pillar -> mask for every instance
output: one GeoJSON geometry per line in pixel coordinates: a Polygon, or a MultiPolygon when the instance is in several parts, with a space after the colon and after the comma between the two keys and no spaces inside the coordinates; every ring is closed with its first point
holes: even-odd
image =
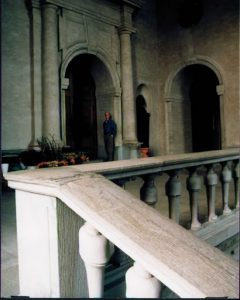
{"type": "Polygon", "coordinates": [[[115,140],[115,160],[119,160],[124,159],[123,149],[122,140],[123,140],[122,135],[122,110],[121,97],[121,93],[120,91],[116,91],[113,96],[114,101],[114,105],[113,112],[114,118],[117,125],[117,134],[115,140]]]}
{"type": "Polygon", "coordinates": [[[57,23],[57,6],[50,4],[44,4],[42,8],[43,33],[42,66],[42,81],[43,103],[43,135],[46,136],[50,134],[53,135],[56,140],[60,140],[60,116],[59,93],[59,86],[58,63],[58,46],[57,23]]]}
{"type": "Polygon", "coordinates": [[[32,134],[30,143],[29,147],[33,148],[37,147],[37,139],[42,136],[42,81],[41,74],[42,70],[41,57],[41,46],[42,48],[41,39],[41,16],[40,5],[38,0],[32,0],[27,3],[27,6],[29,11],[30,25],[30,30],[31,64],[31,112],[32,110],[31,122],[32,134]]]}
{"type": "Polygon", "coordinates": [[[134,94],[133,83],[132,57],[131,42],[131,36],[132,32],[134,32],[131,26],[131,16],[133,11],[134,10],[128,7],[124,7],[122,13],[123,25],[119,28],[120,44],[121,70],[122,99],[122,105],[123,127],[123,141],[124,145],[128,148],[130,158],[138,158],[137,151],[138,144],[136,130],[136,107],[134,94]]]}

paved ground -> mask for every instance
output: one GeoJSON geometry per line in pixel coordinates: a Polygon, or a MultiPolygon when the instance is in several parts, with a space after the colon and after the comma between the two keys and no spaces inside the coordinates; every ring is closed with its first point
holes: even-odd
{"type": "Polygon", "coordinates": [[[18,277],[18,261],[17,248],[16,227],[15,204],[15,193],[12,189],[7,191],[3,191],[2,195],[1,204],[1,297],[9,297],[14,295],[18,295],[19,290],[18,277]]]}
{"type": "MultiPolygon", "coordinates": [[[[15,197],[15,192],[9,188],[2,191],[1,208],[1,297],[9,297],[19,295],[18,272],[17,244],[16,233],[15,197]]],[[[165,192],[165,184],[168,178],[167,175],[157,176],[155,182],[158,193],[158,201],[156,208],[163,214],[167,216],[168,214],[168,201],[165,192]]],[[[186,185],[186,175],[182,174],[180,178],[182,185],[181,212],[181,224],[189,226],[190,216],[188,194],[185,187],[186,185]]],[[[127,190],[137,197],[139,197],[139,190],[143,183],[142,178],[137,178],[136,180],[126,183],[125,188],[127,190]]],[[[207,205],[204,184],[199,197],[200,207],[200,218],[202,221],[206,219],[207,205]]],[[[220,215],[222,209],[221,187],[219,183],[217,190],[217,211],[220,215]]],[[[233,206],[233,182],[230,187],[230,206],[233,206]]]]}

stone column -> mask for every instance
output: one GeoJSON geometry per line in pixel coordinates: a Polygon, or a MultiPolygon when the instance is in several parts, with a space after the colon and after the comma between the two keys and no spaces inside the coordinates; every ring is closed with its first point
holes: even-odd
{"type": "Polygon", "coordinates": [[[69,87],[69,79],[67,78],[62,78],[61,81],[61,100],[62,98],[61,105],[61,126],[60,124],[62,131],[61,129],[62,136],[62,140],[65,145],[67,144],[66,137],[66,101],[66,92],[69,87]]]}
{"type": "Polygon", "coordinates": [[[121,73],[122,95],[122,105],[123,127],[123,141],[124,145],[128,148],[129,152],[129,157],[132,158],[137,157],[137,149],[138,143],[136,133],[136,111],[133,84],[132,56],[131,43],[131,33],[135,31],[133,29],[131,26],[131,15],[133,10],[125,6],[122,13],[123,25],[119,28],[120,42],[121,54],[120,52],[121,60],[121,73]]]}
{"type": "Polygon", "coordinates": [[[115,141],[115,160],[119,160],[124,159],[124,157],[122,143],[123,138],[122,137],[122,120],[121,122],[122,116],[122,112],[121,97],[121,93],[120,91],[116,91],[113,97],[114,101],[114,105],[113,110],[114,114],[114,118],[117,125],[117,133],[115,141]]]}
{"type": "Polygon", "coordinates": [[[41,46],[42,48],[41,39],[41,14],[39,0],[32,0],[27,3],[29,13],[30,23],[31,62],[31,100],[32,120],[31,125],[32,131],[32,135],[29,147],[33,148],[37,147],[37,138],[42,137],[42,84],[41,79],[42,81],[41,75],[42,69],[41,71],[42,66],[41,61],[41,46]]]}
{"type": "Polygon", "coordinates": [[[44,4],[42,7],[43,34],[42,63],[43,70],[42,71],[42,81],[43,103],[43,135],[54,135],[55,139],[58,140],[60,139],[60,116],[59,93],[59,86],[58,63],[58,46],[57,23],[57,6],[50,4],[44,4]]]}

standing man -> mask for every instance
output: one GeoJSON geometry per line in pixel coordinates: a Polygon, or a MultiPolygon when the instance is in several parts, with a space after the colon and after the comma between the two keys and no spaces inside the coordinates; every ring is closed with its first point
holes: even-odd
{"type": "Polygon", "coordinates": [[[104,140],[105,148],[107,156],[107,161],[113,161],[114,159],[114,150],[115,144],[114,146],[114,141],[116,134],[116,124],[112,119],[110,112],[105,112],[105,121],[103,122],[104,140]]]}

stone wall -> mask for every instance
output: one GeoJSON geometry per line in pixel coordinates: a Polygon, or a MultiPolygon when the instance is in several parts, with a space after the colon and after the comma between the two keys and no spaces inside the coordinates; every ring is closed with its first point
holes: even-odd
{"type": "MultiPolygon", "coordinates": [[[[203,14],[199,22],[187,28],[179,26],[176,6],[183,0],[164,1],[142,0],[141,5],[133,14],[133,26],[137,32],[131,34],[133,71],[133,86],[135,101],[137,96],[142,94],[146,100],[147,110],[150,114],[150,150],[153,155],[169,153],[191,152],[191,117],[187,90],[183,93],[182,88],[186,86],[188,77],[184,76],[184,68],[190,65],[203,64],[216,74],[219,82],[218,90],[221,114],[222,148],[240,146],[239,128],[240,122],[239,84],[239,74],[238,15],[237,0],[203,0],[203,14]]],[[[83,53],[94,54],[97,62],[92,70],[96,83],[98,139],[102,141],[101,130],[102,113],[109,107],[118,124],[119,133],[116,145],[122,144],[122,119],[120,41],[117,28],[121,25],[121,10],[118,2],[92,0],[80,1],[70,1],[54,0],[55,4],[62,8],[58,10],[58,58],[61,110],[61,128],[64,136],[64,94],[68,83],[64,80],[67,66],[74,57],[83,53]],[[107,83],[104,87],[105,79],[107,83]]],[[[2,149],[24,149],[42,134],[41,55],[42,40],[40,34],[31,35],[29,14],[24,1],[5,0],[1,2],[2,8],[2,83],[2,149]],[[32,42],[34,47],[29,47],[32,42]]],[[[35,29],[41,32],[41,24],[35,13],[35,29]]],[[[99,152],[103,153],[103,144],[99,143],[99,152]]],[[[39,7],[39,1],[33,1],[39,7]]],[[[39,17],[40,10],[36,10],[39,17]]]]}
{"type": "MultiPolygon", "coordinates": [[[[164,126],[164,134],[161,135],[161,144],[166,146],[160,147],[161,151],[169,151],[173,153],[180,153],[178,141],[171,140],[172,132],[170,131],[172,126],[171,119],[175,120],[179,120],[179,110],[173,110],[170,112],[166,108],[166,103],[170,93],[174,93],[174,89],[171,85],[175,77],[185,66],[193,64],[203,64],[209,67],[218,77],[221,88],[224,92],[219,92],[220,100],[222,136],[222,148],[232,147],[240,145],[240,139],[238,131],[240,119],[239,86],[239,47],[238,43],[239,39],[238,12],[238,1],[232,0],[223,0],[219,1],[213,0],[206,0],[201,2],[203,3],[203,13],[202,17],[198,23],[187,28],[183,28],[178,24],[177,19],[176,6],[179,1],[174,1],[168,2],[158,1],[158,5],[159,55],[160,64],[159,79],[160,96],[158,104],[161,112],[162,126],[164,126]]],[[[185,121],[185,130],[188,126],[188,118],[185,121]]],[[[190,139],[190,131],[187,139],[190,139]]],[[[184,150],[183,143],[182,150],[184,150]]]]}
{"type": "Polygon", "coordinates": [[[32,104],[30,80],[31,80],[30,57],[30,50],[29,46],[30,40],[29,19],[24,1],[19,1],[10,0],[6,1],[1,1],[2,25],[2,35],[1,45],[2,55],[1,59],[2,65],[2,92],[1,96],[2,102],[2,149],[22,149],[26,147],[31,140],[32,130],[32,104]]]}

